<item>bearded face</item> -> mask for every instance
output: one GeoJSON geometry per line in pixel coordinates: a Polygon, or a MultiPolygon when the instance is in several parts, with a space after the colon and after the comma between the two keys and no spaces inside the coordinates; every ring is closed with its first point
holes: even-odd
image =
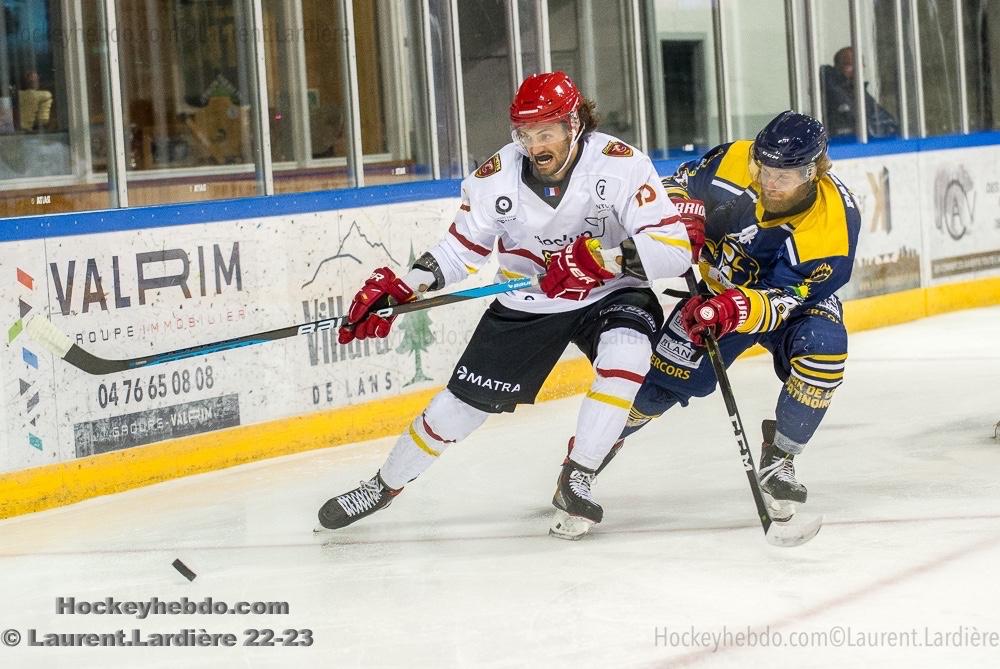
{"type": "Polygon", "coordinates": [[[571,161],[571,153],[576,150],[572,131],[568,124],[563,122],[527,124],[516,128],[513,133],[515,141],[519,143],[531,162],[536,176],[546,181],[558,181],[571,161]]]}
{"type": "Polygon", "coordinates": [[[752,160],[751,165],[751,174],[755,183],[759,186],[761,203],[766,211],[773,214],[780,214],[792,210],[802,203],[812,192],[816,168],[814,162],[802,167],[790,168],[777,168],[764,165],[752,160]]]}

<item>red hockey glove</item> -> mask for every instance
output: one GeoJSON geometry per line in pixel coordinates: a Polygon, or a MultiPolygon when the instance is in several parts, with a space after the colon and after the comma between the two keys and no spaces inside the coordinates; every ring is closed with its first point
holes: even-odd
{"type": "Polygon", "coordinates": [[[670,200],[676,207],[681,219],[685,226],[692,248],[692,263],[698,263],[701,250],[705,242],[705,206],[702,200],[674,197],[670,200]]]}
{"type": "Polygon", "coordinates": [[[412,301],[417,297],[414,291],[395,275],[392,270],[386,267],[382,267],[373,271],[361,289],[354,297],[347,312],[348,324],[339,329],[338,343],[346,344],[355,339],[364,339],[370,337],[384,338],[388,335],[395,316],[384,318],[372,313],[390,305],[412,301]]]}
{"type": "Polygon", "coordinates": [[[717,338],[734,330],[747,319],[749,312],[749,304],[745,295],[738,290],[730,289],[706,300],[700,296],[694,296],[688,299],[681,311],[682,324],[691,341],[697,346],[704,346],[703,336],[705,332],[710,332],[717,338]]]}
{"type": "Polygon", "coordinates": [[[604,268],[598,255],[600,247],[599,240],[586,237],[581,237],[549,257],[546,273],[540,282],[540,287],[549,298],[561,298],[579,301],[585,299],[591,290],[617,275],[604,268]]]}

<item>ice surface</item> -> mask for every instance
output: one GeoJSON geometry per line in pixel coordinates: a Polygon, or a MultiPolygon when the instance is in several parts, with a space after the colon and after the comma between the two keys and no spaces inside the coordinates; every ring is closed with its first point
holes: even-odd
{"type": "MultiPolygon", "coordinates": [[[[371,476],[393,443],[388,439],[297,455],[189,478],[0,522],[0,629],[36,634],[125,630],[233,632],[242,645],[246,628],[312,629],[311,647],[161,648],[74,648],[0,647],[0,667],[743,667],[999,666],[1000,656],[1000,443],[992,435],[1000,415],[1000,311],[999,307],[956,313],[852,336],[846,378],[820,431],[796,464],[800,480],[809,485],[809,511],[826,516],[823,531],[806,546],[786,550],[767,545],[759,527],[721,397],[716,394],[663,417],[632,438],[594,487],[606,520],[579,543],[547,537],[551,495],[580,399],[575,397],[492,418],[468,440],[452,448],[384,512],[335,534],[312,537],[316,510],[324,500],[371,476]],[[88,600],[203,599],[289,602],[288,616],[55,615],[56,596],[88,600]],[[772,647],[735,647],[746,629],[767,635],[772,647]],[[705,637],[690,639],[691,633],[731,633],[730,644],[715,651],[705,637]],[[199,575],[190,583],[170,565],[177,557],[199,575]],[[854,645],[834,647],[839,627],[854,645]],[[807,636],[834,635],[829,644],[807,636]],[[950,647],[913,647],[936,641],[950,647]]],[[[760,419],[771,415],[779,386],[766,356],[738,362],[730,373],[745,424],[758,443],[760,419]]]]}

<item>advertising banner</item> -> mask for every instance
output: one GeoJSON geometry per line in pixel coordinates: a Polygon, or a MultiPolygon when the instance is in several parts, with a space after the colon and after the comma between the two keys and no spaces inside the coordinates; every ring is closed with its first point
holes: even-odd
{"type": "MultiPolygon", "coordinates": [[[[355,341],[345,345],[338,344],[335,330],[299,338],[290,345],[288,367],[296,370],[290,400],[298,412],[356,403],[445,383],[488,303],[487,299],[399,316],[388,339],[355,341]]],[[[353,296],[373,269],[384,265],[401,275],[407,271],[414,259],[442,238],[457,207],[457,200],[421,202],[394,208],[391,216],[378,217],[370,210],[344,210],[326,219],[304,220],[296,232],[304,239],[322,240],[295,253],[288,262],[289,291],[299,309],[297,316],[304,321],[343,315],[353,296]]],[[[493,282],[496,265],[491,262],[463,287],[493,282]]]]}
{"type": "MultiPolygon", "coordinates": [[[[342,314],[371,271],[383,265],[403,274],[415,258],[444,235],[458,201],[436,200],[399,205],[311,213],[303,215],[56,238],[0,245],[2,266],[16,268],[0,292],[9,339],[0,362],[5,394],[0,472],[144,445],[156,441],[367,401],[444,383],[489,302],[476,301],[400,316],[389,338],[339,344],[334,330],[103,376],[92,376],[53,356],[21,332],[28,315],[41,312],[78,345],[98,356],[115,359],[169,351],[342,314]]],[[[495,265],[490,265],[467,284],[492,283],[495,265]]]]}
{"type": "Polygon", "coordinates": [[[920,206],[928,219],[926,225],[930,262],[930,278],[932,283],[958,279],[969,279],[987,274],[996,274],[1000,267],[1000,152],[995,146],[957,151],[937,151],[919,155],[924,188],[920,206]]]}
{"type": "Polygon", "coordinates": [[[862,224],[850,283],[837,293],[843,299],[861,298],[920,287],[922,238],[920,218],[913,213],[913,203],[918,202],[920,188],[918,167],[911,157],[889,155],[865,160],[837,161],[833,170],[857,198],[862,224]]]}
{"type": "Polygon", "coordinates": [[[0,471],[20,469],[48,464],[66,458],[66,453],[58,448],[56,417],[57,409],[52,358],[43,347],[23,334],[24,321],[32,314],[47,309],[47,285],[44,244],[38,240],[0,245],[0,307],[5,345],[0,351],[0,385],[3,399],[0,408],[0,471]]]}

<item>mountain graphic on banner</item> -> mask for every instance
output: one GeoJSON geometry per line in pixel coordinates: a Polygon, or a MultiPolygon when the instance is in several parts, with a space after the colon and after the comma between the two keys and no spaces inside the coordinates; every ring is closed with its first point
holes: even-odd
{"type": "Polygon", "coordinates": [[[381,249],[394,268],[400,266],[399,262],[394,258],[386,245],[380,241],[370,239],[362,230],[357,221],[352,221],[346,233],[341,239],[335,252],[319,262],[313,275],[301,288],[305,288],[314,283],[324,265],[336,260],[347,259],[362,265],[369,264],[362,261],[360,257],[368,256],[367,249],[381,249]],[[360,250],[359,254],[351,252],[356,249],[360,250]]]}

